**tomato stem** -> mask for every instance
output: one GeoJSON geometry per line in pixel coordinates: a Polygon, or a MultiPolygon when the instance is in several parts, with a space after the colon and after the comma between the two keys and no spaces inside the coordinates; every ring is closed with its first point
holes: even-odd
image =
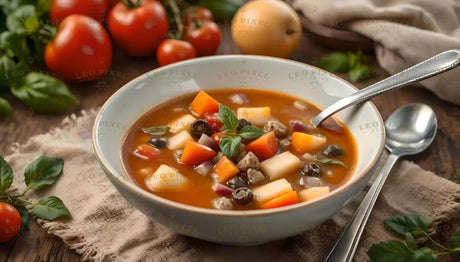
{"type": "Polygon", "coordinates": [[[131,10],[131,9],[135,9],[141,6],[141,0],[136,0],[138,1],[134,2],[131,0],[120,0],[120,2],[122,2],[126,7],[127,8],[131,10]]]}
{"type": "Polygon", "coordinates": [[[183,26],[181,17],[181,13],[179,8],[175,0],[166,0],[165,3],[165,4],[169,6],[173,14],[174,20],[177,27],[177,31],[176,32],[173,36],[172,38],[175,39],[180,40],[182,37],[184,29],[183,26]]]}

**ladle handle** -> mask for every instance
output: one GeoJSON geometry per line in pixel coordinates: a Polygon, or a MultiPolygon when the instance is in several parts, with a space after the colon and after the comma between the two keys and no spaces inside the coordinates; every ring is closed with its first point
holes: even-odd
{"type": "Polygon", "coordinates": [[[365,101],[379,94],[405,86],[425,79],[449,70],[454,68],[460,64],[460,49],[453,49],[439,54],[402,71],[365,88],[339,100],[333,104],[329,106],[310,121],[315,127],[317,126],[328,117],[345,108],[354,104],[365,101]]]}
{"type": "Polygon", "coordinates": [[[326,259],[325,262],[345,262],[352,261],[355,252],[359,242],[360,238],[374,205],[385,182],[393,166],[400,156],[390,154],[386,162],[382,168],[362,202],[349,223],[344,230],[326,259]]]}

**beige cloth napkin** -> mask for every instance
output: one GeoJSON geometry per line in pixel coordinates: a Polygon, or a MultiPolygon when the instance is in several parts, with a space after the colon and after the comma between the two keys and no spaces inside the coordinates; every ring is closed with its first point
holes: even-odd
{"type": "MultiPolygon", "coordinates": [[[[96,111],[83,112],[79,117],[74,115],[64,120],[62,127],[55,129],[48,133],[32,137],[25,145],[13,145],[11,155],[5,157],[15,171],[14,187],[23,188],[22,174],[26,165],[41,155],[45,155],[63,158],[65,162],[63,174],[54,186],[31,195],[32,199],[48,195],[56,195],[62,199],[72,214],[72,219],[51,222],[38,219],[39,225],[46,231],[59,237],[72,249],[82,255],[82,259],[88,261],[322,261],[363,197],[364,192],[354,201],[331,219],[311,230],[291,238],[257,246],[237,247],[219,245],[175,234],[162,226],[148,219],[140,212],[130,206],[120,195],[105,176],[99,166],[92,148],[91,137],[91,130],[96,111]]],[[[383,220],[398,214],[419,213],[435,221],[434,226],[460,216],[460,185],[441,178],[408,161],[402,161],[390,176],[370,218],[355,258],[356,262],[369,260],[365,253],[373,243],[395,238],[384,229],[383,220]]]]}
{"type": "MultiPolygon", "coordinates": [[[[339,0],[294,0],[292,5],[313,22],[329,26],[349,29],[375,40],[375,51],[379,64],[390,74],[396,73],[436,54],[449,49],[460,49],[460,0],[339,0]]],[[[425,87],[431,90],[442,99],[460,105],[460,67],[422,82],[425,87]]]]}

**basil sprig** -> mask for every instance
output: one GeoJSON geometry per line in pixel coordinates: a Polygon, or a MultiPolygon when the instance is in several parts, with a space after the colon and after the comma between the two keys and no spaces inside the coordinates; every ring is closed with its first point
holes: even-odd
{"type": "Polygon", "coordinates": [[[451,237],[450,246],[449,248],[433,240],[431,236],[427,232],[430,222],[427,218],[417,214],[410,214],[406,215],[399,215],[389,219],[385,220],[385,227],[398,237],[404,238],[404,242],[397,240],[391,240],[385,241],[372,245],[367,253],[372,262],[387,262],[394,261],[409,262],[436,261],[438,256],[448,255],[456,253],[460,253],[460,227],[458,227],[451,237]],[[416,240],[418,238],[427,238],[437,247],[442,250],[438,251],[427,247],[418,247],[416,240]]]}
{"type": "Polygon", "coordinates": [[[150,127],[147,127],[141,128],[144,133],[149,134],[155,136],[159,135],[163,135],[167,133],[170,129],[170,127],[166,126],[154,126],[150,127]]]}
{"type": "Polygon", "coordinates": [[[6,191],[10,188],[14,178],[13,171],[9,164],[0,155],[0,202],[5,202],[11,204],[17,208],[21,216],[22,225],[23,229],[27,227],[29,217],[26,205],[32,206],[33,213],[38,217],[43,219],[52,220],[63,217],[69,217],[71,216],[70,212],[65,205],[62,200],[55,196],[45,197],[36,202],[32,202],[25,198],[26,193],[30,190],[36,190],[47,187],[55,183],[63,171],[64,162],[62,159],[43,156],[40,157],[27,166],[24,172],[24,179],[26,186],[25,190],[21,193],[16,195],[9,195],[6,191]]]}
{"type": "Polygon", "coordinates": [[[331,72],[347,73],[352,82],[358,82],[366,79],[372,76],[373,70],[370,65],[365,64],[365,59],[361,51],[359,50],[356,52],[336,52],[321,58],[317,65],[321,68],[331,72]]]}
{"type": "Polygon", "coordinates": [[[241,129],[239,133],[236,132],[238,125],[238,119],[235,113],[228,107],[220,103],[219,108],[219,119],[223,124],[226,128],[224,132],[228,136],[223,136],[220,141],[219,145],[221,150],[224,155],[228,157],[232,157],[238,150],[241,144],[241,138],[250,139],[255,139],[261,136],[266,132],[256,127],[252,126],[246,126],[241,129]]]}

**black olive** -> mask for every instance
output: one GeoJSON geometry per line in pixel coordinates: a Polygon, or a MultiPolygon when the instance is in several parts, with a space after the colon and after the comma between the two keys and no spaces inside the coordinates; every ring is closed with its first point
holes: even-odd
{"type": "Polygon", "coordinates": [[[152,137],[148,142],[150,145],[159,149],[162,149],[166,147],[167,143],[167,139],[164,137],[152,137]]]}
{"type": "Polygon", "coordinates": [[[246,187],[241,187],[232,192],[232,196],[235,202],[241,205],[246,205],[250,204],[253,200],[253,195],[252,190],[246,187]]]}
{"type": "Polygon", "coordinates": [[[198,119],[193,122],[190,127],[190,131],[192,136],[198,139],[203,135],[201,134],[207,134],[205,135],[211,136],[211,128],[209,124],[209,123],[202,119],[198,119]]]}
{"type": "Polygon", "coordinates": [[[304,168],[300,171],[300,175],[305,176],[320,176],[322,172],[321,166],[315,163],[309,163],[304,166],[304,168]]]}
{"type": "Polygon", "coordinates": [[[242,187],[247,187],[247,181],[241,176],[237,175],[231,178],[226,182],[227,186],[232,187],[230,188],[236,189],[242,187]]]}
{"type": "Polygon", "coordinates": [[[242,128],[246,126],[251,125],[250,121],[249,121],[245,119],[239,119],[238,121],[238,125],[237,130],[240,131],[241,131],[242,128]]]}
{"type": "Polygon", "coordinates": [[[336,145],[329,145],[323,150],[323,154],[327,156],[334,157],[339,156],[343,154],[343,150],[340,146],[336,145]]]}

